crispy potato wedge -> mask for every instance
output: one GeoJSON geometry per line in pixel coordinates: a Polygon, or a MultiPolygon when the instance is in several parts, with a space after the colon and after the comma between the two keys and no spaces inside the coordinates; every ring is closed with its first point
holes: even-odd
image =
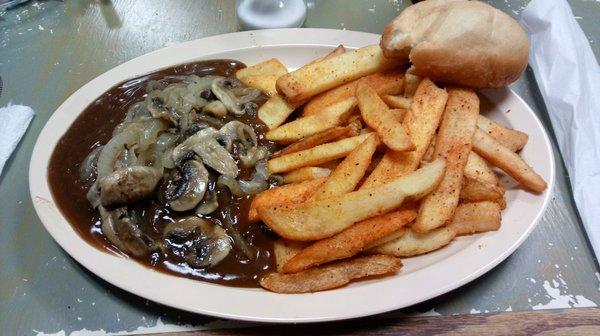
{"type": "Polygon", "coordinates": [[[460,199],[465,202],[493,201],[505,198],[504,197],[504,189],[498,185],[482,181],[477,179],[469,178],[465,176],[461,187],[460,194],[460,199]]]}
{"type": "Polygon", "coordinates": [[[407,109],[397,108],[395,109],[391,109],[389,110],[392,115],[398,120],[402,123],[408,113],[408,111],[407,109]]]}
{"type": "Polygon", "coordinates": [[[271,158],[277,157],[286,154],[297,152],[303,150],[309,149],[322,144],[345,138],[359,135],[361,127],[359,123],[354,123],[354,122],[344,126],[337,126],[315,134],[289,145],[271,156],[271,158]]]}
{"type": "Polygon", "coordinates": [[[477,125],[478,127],[495,139],[504,146],[515,152],[519,151],[524,147],[528,140],[528,134],[506,127],[487,118],[481,115],[478,118],[477,125]]]}
{"type": "Polygon", "coordinates": [[[476,233],[498,230],[501,225],[501,211],[500,207],[497,203],[488,201],[480,202],[462,204],[458,206],[452,219],[448,226],[449,228],[453,230],[459,235],[468,235],[476,233]]]}
{"type": "Polygon", "coordinates": [[[357,103],[355,98],[350,98],[330,106],[321,112],[310,116],[299,118],[293,121],[284,124],[267,132],[266,137],[269,140],[281,143],[290,143],[315,134],[336,126],[343,124],[354,111],[357,103]]]}
{"type": "Polygon", "coordinates": [[[295,205],[259,206],[258,210],[259,216],[265,224],[282,237],[294,240],[306,241],[327,238],[362,220],[386,213],[399,207],[407,196],[414,199],[427,195],[435,188],[444,175],[445,165],[445,160],[441,158],[412,173],[380,186],[368,189],[364,189],[341,195],[295,205]]]}
{"type": "Polygon", "coordinates": [[[403,62],[396,59],[389,59],[385,58],[379,46],[375,45],[361,48],[357,50],[349,52],[312,64],[304,66],[297,70],[282,76],[278,79],[276,84],[278,92],[290,102],[297,103],[323,92],[361,77],[398,66],[403,62]]]}
{"type": "Polygon", "coordinates": [[[384,95],[383,94],[382,99],[390,108],[399,109],[410,109],[412,102],[412,98],[407,98],[403,96],[388,95],[384,95]]]}
{"type": "Polygon", "coordinates": [[[410,138],[415,147],[415,151],[405,152],[397,152],[390,150],[386,151],[381,161],[360,188],[369,188],[392,180],[396,178],[414,171],[419,165],[433,137],[441,119],[448,96],[446,90],[438,88],[435,84],[428,79],[424,79],[420,84],[415,95],[412,107],[408,112],[403,122],[410,138]]]}
{"type": "Polygon", "coordinates": [[[275,85],[276,81],[279,77],[279,75],[255,75],[253,76],[249,76],[241,78],[240,79],[241,82],[248,86],[256,88],[260,90],[265,94],[270,97],[278,94],[277,93],[275,85]]]}
{"type": "Polygon", "coordinates": [[[334,142],[324,144],[308,149],[280,156],[269,160],[268,165],[269,171],[274,174],[283,172],[287,172],[295,169],[307,166],[313,166],[347,156],[351,152],[367,138],[373,133],[368,133],[353,137],[347,138],[334,142]]]}
{"type": "Polygon", "coordinates": [[[447,245],[453,240],[457,233],[452,229],[447,227],[443,227],[426,233],[419,233],[409,230],[401,237],[370,249],[368,252],[376,254],[382,254],[399,257],[409,257],[427,253],[438,249],[447,245]]]}
{"type": "Polygon", "coordinates": [[[332,170],[330,169],[319,167],[303,167],[290,172],[285,174],[283,178],[285,184],[296,183],[319,178],[326,177],[330,175],[332,170]]]}
{"type": "Polygon", "coordinates": [[[436,136],[432,137],[430,144],[425,153],[422,159],[422,161],[426,162],[430,162],[434,160],[435,159],[434,155],[435,151],[435,137],[436,136]]]}
{"type": "Polygon", "coordinates": [[[402,267],[402,263],[399,259],[389,256],[375,255],[373,256],[368,256],[337,262],[332,264],[292,274],[287,274],[271,273],[263,277],[260,281],[260,285],[264,288],[273,292],[282,293],[293,294],[314,292],[326,290],[344,286],[352,280],[369,276],[380,275],[394,273],[402,267]]]}
{"type": "Polygon", "coordinates": [[[326,181],[313,195],[309,200],[316,200],[323,199],[328,197],[340,195],[353,191],[361,180],[370,164],[373,155],[379,143],[379,139],[377,134],[372,134],[347,156],[336,168],[326,181]]]}
{"type": "Polygon", "coordinates": [[[342,54],[346,52],[346,50],[344,46],[340,44],[332,51],[323,57],[322,58],[318,58],[306,64],[306,65],[310,65],[321,61],[326,60],[331,58],[342,54]]]}
{"type": "Polygon", "coordinates": [[[279,77],[289,72],[288,71],[285,65],[281,63],[277,58],[273,58],[268,60],[267,60],[245,68],[238,70],[235,74],[236,78],[242,81],[243,78],[254,76],[266,76],[273,75],[279,77]]]}
{"type": "Polygon", "coordinates": [[[472,151],[469,154],[464,170],[464,176],[467,178],[474,179],[491,184],[497,185],[499,182],[497,175],[493,171],[487,162],[477,154],[472,151]]]}
{"type": "Polygon", "coordinates": [[[317,179],[277,187],[266,190],[260,193],[253,198],[249,208],[248,219],[251,223],[259,220],[257,208],[261,206],[271,206],[287,204],[297,204],[305,201],[326,181],[326,177],[317,179]]]}
{"type": "Polygon", "coordinates": [[[400,72],[389,72],[387,73],[376,73],[353,81],[349,83],[335,88],[316,96],[307,102],[303,110],[303,116],[306,116],[318,113],[329,106],[351,97],[355,97],[356,89],[358,81],[362,80],[366,81],[368,85],[375,89],[379,95],[394,94],[398,94],[403,91],[404,83],[404,74],[400,72]]]}
{"type": "Polygon", "coordinates": [[[471,141],[476,128],[476,123],[479,112],[479,99],[474,91],[468,89],[450,88],[448,100],[436,139],[434,157],[444,157],[448,164],[444,178],[435,191],[424,198],[419,209],[419,214],[411,229],[416,232],[428,232],[445,224],[452,216],[458,204],[465,166],[472,146],[471,141]]]}
{"type": "Polygon", "coordinates": [[[289,116],[300,104],[293,104],[288,102],[279,95],[274,95],[267,100],[258,110],[258,118],[270,129],[274,129],[284,123],[289,116]]]}
{"type": "Polygon", "coordinates": [[[546,182],[517,154],[506,147],[482,130],[479,129],[475,131],[473,139],[473,150],[493,165],[501,169],[516,180],[525,188],[536,193],[540,193],[547,188],[546,182]]]}
{"type": "Polygon", "coordinates": [[[375,247],[397,239],[403,236],[406,232],[410,231],[410,228],[404,227],[387,235],[371,243],[363,248],[364,252],[365,251],[369,250],[375,247]]]}
{"type": "Polygon", "coordinates": [[[405,82],[404,89],[404,96],[407,98],[412,98],[416,93],[416,91],[421,81],[421,77],[411,74],[407,73],[404,78],[405,82]]]}
{"type": "Polygon", "coordinates": [[[279,239],[274,242],[273,249],[278,274],[279,273],[283,273],[283,266],[298,253],[307,247],[310,244],[306,242],[301,242],[284,239],[279,239]]]}
{"type": "Polygon", "coordinates": [[[364,122],[376,131],[379,135],[382,141],[391,149],[397,151],[409,151],[414,149],[415,147],[407,133],[399,118],[392,112],[376,93],[365,81],[362,80],[357,83],[356,95],[360,112],[364,122]]]}
{"type": "Polygon", "coordinates": [[[343,231],[329,238],[320,240],[309,246],[301,251],[288,261],[283,267],[283,271],[287,273],[294,273],[322,264],[335,260],[343,259],[351,257],[357,254],[370,244],[399,230],[414,219],[417,214],[415,210],[402,210],[371,218],[360,222],[349,227],[343,231]]]}

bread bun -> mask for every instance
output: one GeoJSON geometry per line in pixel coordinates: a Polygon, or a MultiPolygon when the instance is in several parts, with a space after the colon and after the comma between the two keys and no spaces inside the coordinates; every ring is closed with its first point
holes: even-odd
{"type": "Polygon", "coordinates": [[[380,43],[386,57],[399,58],[409,58],[413,66],[410,71],[414,74],[444,83],[478,88],[503,87],[516,80],[525,68],[527,64],[529,45],[526,35],[518,23],[508,15],[482,2],[461,0],[428,0],[409,7],[386,26],[380,43]]]}

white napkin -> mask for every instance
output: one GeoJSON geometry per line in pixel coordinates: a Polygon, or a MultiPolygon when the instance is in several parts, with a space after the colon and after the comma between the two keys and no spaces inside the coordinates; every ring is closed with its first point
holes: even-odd
{"type": "Polygon", "coordinates": [[[10,102],[8,106],[0,108],[0,175],[6,162],[14,150],[27,129],[29,124],[35,114],[31,107],[19,105],[10,105],[10,102]]]}
{"type": "Polygon", "coordinates": [[[576,21],[566,0],[532,0],[522,13],[521,22],[529,36],[531,44],[529,63],[533,70],[541,92],[547,107],[550,118],[570,179],[575,201],[597,258],[600,259],[600,98],[600,69],[587,39],[576,21]]]}

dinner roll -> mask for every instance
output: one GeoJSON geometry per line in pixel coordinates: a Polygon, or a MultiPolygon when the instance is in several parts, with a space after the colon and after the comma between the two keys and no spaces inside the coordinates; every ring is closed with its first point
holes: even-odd
{"type": "Polygon", "coordinates": [[[444,83],[478,88],[495,87],[503,87],[516,80],[527,65],[529,45],[526,35],[518,23],[505,13],[482,2],[462,0],[428,0],[409,7],[386,26],[380,43],[386,57],[397,58],[409,58],[413,66],[410,70],[414,74],[444,83]]]}

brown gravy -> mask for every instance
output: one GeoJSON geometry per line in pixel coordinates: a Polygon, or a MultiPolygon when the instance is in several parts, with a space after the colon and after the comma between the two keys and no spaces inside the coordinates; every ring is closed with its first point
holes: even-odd
{"type": "MultiPolygon", "coordinates": [[[[48,176],[52,193],[60,210],[83,239],[93,246],[104,251],[112,251],[124,255],[102,235],[100,217],[97,211],[91,207],[86,197],[86,187],[79,177],[79,166],[92,149],[108,141],[114,128],[123,118],[131,105],[145,98],[147,81],[162,79],[169,76],[194,75],[200,76],[211,75],[232,76],[236,70],[245,67],[243,63],[231,60],[213,60],[180,65],[128,80],[113,87],[103,94],[87,107],[68,129],[59,142],[52,155],[48,171],[48,176]]],[[[219,193],[219,204],[228,204],[227,209],[245,238],[257,251],[257,257],[252,262],[245,259],[240,251],[234,249],[220,264],[208,269],[196,269],[174,256],[165,257],[158,253],[136,259],[143,264],[166,273],[232,286],[256,287],[261,275],[275,268],[272,254],[274,234],[261,224],[250,224],[247,220],[247,215],[250,197],[233,198],[219,193]]],[[[132,206],[142,215],[141,229],[154,239],[160,239],[164,227],[169,223],[182,217],[192,215],[194,211],[177,213],[165,207],[154,199],[139,202],[132,206]]],[[[266,126],[257,118],[246,114],[235,119],[253,126],[261,145],[274,145],[265,141],[266,126]]],[[[204,217],[216,222],[224,220],[226,215],[221,207],[210,215],[204,217]]],[[[250,177],[251,171],[241,170],[240,178],[250,177]]],[[[260,105],[264,100],[264,96],[255,103],[260,105]]],[[[226,122],[234,119],[227,116],[226,122]]]]}

